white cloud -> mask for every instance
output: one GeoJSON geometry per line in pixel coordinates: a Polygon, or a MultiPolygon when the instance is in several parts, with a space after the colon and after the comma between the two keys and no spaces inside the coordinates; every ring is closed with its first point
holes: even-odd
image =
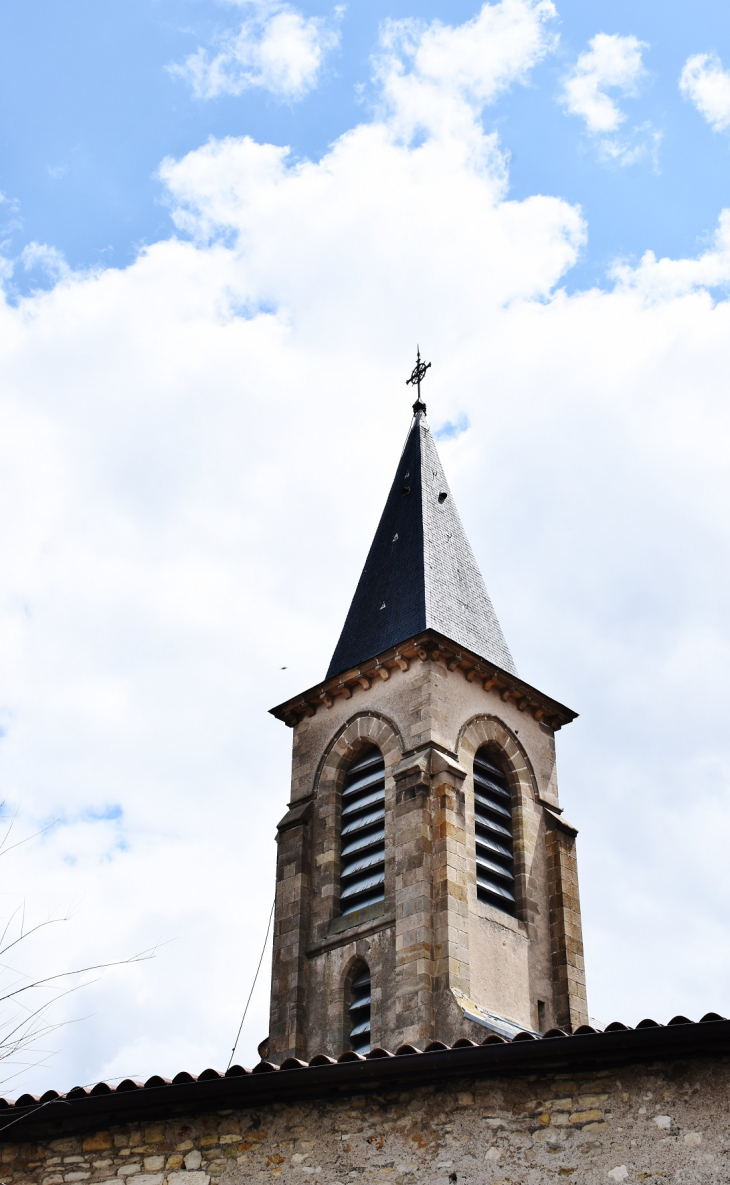
{"type": "Polygon", "coordinates": [[[63,255],[57,248],[33,241],[24,248],[20,257],[24,270],[29,271],[37,268],[49,279],[55,283],[70,277],[71,271],[63,255]]]}
{"type": "Polygon", "coordinates": [[[589,41],[590,49],[579,56],[573,68],[564,81],[560,100],[569,113],[583,118],[589,131],[595,134],[614,133],[626,119],[625,114],[609,91],[614,91],[623,96],[636,96],[638,87],[646,72],[642,62],[642,51],[648,46],[633,36],[599,33],[589,41]]]}
{"type": "Polygon", "coordinates": [[[601,33],[593,37],[589,43],[590,49],[579,56],[573,68],[564,80],[559,100],[568,112],[582,118],[596,145],[599,157],[604,163],[626,167],[646,159],[658,171],[658,152],[663,134],[648,121],[626,129],[626,114],[619,105],[616,96],[636,97],[647,73],[642,62],[642,51],[649,46],[633,36],[610,35],[601,33]]]}
{"type": "MultiPolygon", "coordinates": [[[[250,0],[245,5],[251,12],[236,31],[229,30],[218,39],[216,53],[200,47],[182,63],[169,67],[170,73],[186,79],[198,99],[210,99],[225,95],[239,95],[251,88],[260,87],[284,99],[301,99],[316,86],[326,57],[339,43],[339,33],[334,23],[318,17],[306,17],[292,5],[271,0],[250,0]]],[[[344,9],[335,8],[333,20],[338,20],[344,9]]]]}
{"type": "Polygon", "coordinates": [[[635,164],[642,160],[649,160],[656,172],[659,168],[659,150],[664,134],[654,127],[649,120],[632,128],[629,132],[616,136],[606,136],[597,141],[599,158],[606,163],[616,164],[623,167],[635,164]]]}
{"type": "Polygon", "coordinates": [[[514,83],[526,83],[530,70],[554,47],[555,39],[547,27],[557,14],[551,0],[503,0],[495,4],[485,4],[474,18],[455,28],[436,21],[429,24],[414,20],[388,20],[381,26],[380,50],[374,59],[375,73],[383,103],[392,125],[407,138],[420,126],[435,132],[438,128],[461,128],[462,133],[470,126],[473,116],[514,83]]]}
{"type": "MultiPolygon", "coordinates": [[[[465,523],[523,677],[582,712],[558,739],[563,804],[579,838],[591,1012],[606,1020],[730,1010],[727,928],[730,752],[723,712],[730,642],[728,498],[730,305],[708,294],[730,277],[728,214],[715,240],[696,260],[645,260],[618,273],[613,288],[568,294],[560,285],[582,249],[585,229],[580,212],[558,197],[508,198],[504,155],[477,117],[440,122],[425,84],[407,117],[428,130],[422,143],[402,140],[404,105],[383,102],[381,114],[341,135],[319,162],[293,162],[284,149],[242,138],[213,142],[162,168],[179,236],[152,245],[128,268],[67,277],[51,291],[0,308],[0,711],[8,733],[0,743],[0,796],[18,801],[28,825],[62,815],[65,825],[6,858],[5,883],[36,914],[82,898],[74,923],[28,959],[27,969],[132,953],[159,939],[174,939],[153,963],[111,972],[66,1014],[92,1018],[62,1032],[56,1062],[26,1075],[27,1087],[69,1086],[104,1073],[140,1076],[225,1064],[260,950],[274,888],[274,825],[288,801],[290,735],[266,710],[323,676],[396,465],[412,399],[404,385],[416,340],[433,364],[425,394],[434,423],[471,423],[440,447],[465,523]]],[[[268,984],[262,972],[239,1055],[249,1065],[266,1030],[268,984]]],[[[463,104],[472,67],[457,54],[432,73],[444,98],[463,104]]],[[[500,59],[490,77],[514,76],[500,59]]]]}
{"type": "Polygon", "coordinates": [[[730,285],[730,210],[726,209],[721,212],[718,225],[713,237],[711,246],[698,257],[675,260],[665,258],[658,260],[653,252],[649,250],[643,256],[638,266],[627,265],[619,263],[613,268],[613,275],[620,285],[637,290],[649,301],[666,301],[669,296],[677,297],[687,295],[699,289],[728,289],[730,285]]]}
{"type": "Polygon", "coordinates": [[[691,101],[715,131],[723,131],[730,126],[730,73],[724,69],[717,54],[696,54],[688,58],[681,73],[679,85],[683,97],[691,101]]]}

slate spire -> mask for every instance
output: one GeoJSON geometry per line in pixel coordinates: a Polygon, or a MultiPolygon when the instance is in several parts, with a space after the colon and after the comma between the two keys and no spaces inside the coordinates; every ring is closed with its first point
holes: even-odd
{"type": "Polygon", "coordinates": [[[451,495],[419,396],[413,421],[387,501],[327,674],[328,679],[358,665],[430,628],[508,672],[516,674],[516,669],[451,495]]]}

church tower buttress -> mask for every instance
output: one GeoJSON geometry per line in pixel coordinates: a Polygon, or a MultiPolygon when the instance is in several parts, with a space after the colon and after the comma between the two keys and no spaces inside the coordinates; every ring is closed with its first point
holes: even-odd
{"type": "Polygon", "coordinates": [[[554,734],[576,714],[520,680],[453,502],[419,398],[403,454],[326,679],[272,711],[293,729],[292,789],[288,812],[279,823],[269,1051],[272,1061],[401,1047],[526,1032],[573,1029],[587,1020],[574,829],[562,818],[557,789],[554,734]]]}

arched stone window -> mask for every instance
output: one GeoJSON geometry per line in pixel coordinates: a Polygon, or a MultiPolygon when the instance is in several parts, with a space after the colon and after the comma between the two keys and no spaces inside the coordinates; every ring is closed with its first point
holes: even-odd
{"type": "Polygon", "coordinates": [[[498,756],[490,746],[481,746],[474,757],[474,799],[477,895],[479,899],[514,916],[516,911],[514,867],[512,801],[507,779],[498,756]]]}
{"type": "Polygon", "coordinates": [[[381,752],[374,744],[361,751],[347,771],[342,792],[340,868],[340,908],[343,915],[347,914],[384,900],[385,821],[385,763],[381,752]]]}
{"type": "Polygon", "coordinates": [[[369,1053],[371,1045],[371,980],[370,971],[364,960],[358,960],[350,976],[349,999],[347,1013],[346,1029],[348,1033],[348,1048],[362,1054],[369,1053]]]}

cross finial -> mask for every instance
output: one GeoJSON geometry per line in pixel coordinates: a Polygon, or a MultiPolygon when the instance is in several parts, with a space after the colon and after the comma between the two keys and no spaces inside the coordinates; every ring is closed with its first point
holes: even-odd
{"type": "Polygon", "coordinates": [[[426,413],[426,405],[421,401],[420,392],[420,384],[431,364],[422,362],[420,356],[420,348],[417,344],[417,362],[410,376],[406,381],[406,385],[410,384],[417,387],[417,399],[413,406],[414,415],[420,412],[426,413]]]}

